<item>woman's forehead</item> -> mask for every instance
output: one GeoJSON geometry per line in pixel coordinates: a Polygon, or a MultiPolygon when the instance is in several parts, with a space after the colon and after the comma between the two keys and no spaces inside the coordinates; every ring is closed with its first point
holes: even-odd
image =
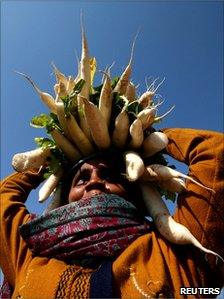
{"type": "Polygon", "coordinates": [[[92,168],[98,168],[107,167],[112,168],[113,166],[110,161],[107,161],[106,159],[96,158],[98,159],[94,159],[87,162],[83,163],[79,169],[80,170],[92,168]]]}

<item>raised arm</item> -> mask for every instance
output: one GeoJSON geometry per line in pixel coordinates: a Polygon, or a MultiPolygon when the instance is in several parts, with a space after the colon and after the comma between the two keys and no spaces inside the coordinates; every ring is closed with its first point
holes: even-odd
{"type": "Polygon", "coordinates": [[[0,265],[9,283],[13,286],[15,279],[15,270],[19,268],[29,253],[25,243],[19,235],[18,229],[20,225],[26,222],[31,218],[24,204],[31,190],[36,188],[41,183],[41,175],[30,171],[28,172],[12,174],[1,182],[0,211],[0,247],[1,251],[0,258],[0,265]]]}
{"type": "MultiPolygon", "coordinates": [[[[189,175],[204,185],[213,189],[215,194],[204,189],[189,181],[187,183],[187,191],[178,197],[178,205],[174,215],[174,219],[188,227],[194,236],[206,247],[224,256],[224,169],[224,153],[223,149],[224,143],[224,135],[217,132],[200,130],[186,129],[163,129],[169,139],[169,143],[167,147],[168,154],[179,161],[183,162],[189,166],[189,175]]],[[[214,258],[212,263],[214,266],[214,258]]]]}

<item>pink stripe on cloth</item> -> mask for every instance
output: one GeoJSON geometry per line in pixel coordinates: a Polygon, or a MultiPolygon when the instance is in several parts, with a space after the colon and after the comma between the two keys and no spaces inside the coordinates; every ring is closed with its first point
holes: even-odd
{"type": "Polygon", "coordinates": [[[103,231],[107,231],[109,232],[114,231],[115,228],[120,229],[128,227],[134,227],[139,225],[139,223],[133,220],[129,220],[128,222],[122,223],[122,219],[118,217],[102,217],[96,216],[98,217],[92,217],[91,222],[88,218],[86,221],[74,221],[70,223],[63,224],[58,227],[55,227],[55,231],[51,230],[46,232],[46,230],[41,232],[34,235],[29,238],[29,242],[30,248],[37,251],[40,244],[36,242],[37,237],[40,240],[46,240],[46,236],[48,239],[48,243],[41,243],[41,249],[43,250],[49,246],[53,246],[58,243],[62,241],[68,240],[79,241],[87,234],[91,236],[96,236],[103,231]]]}
{"type": "Polygon", "coordinates": [[[70,257],[75,258],[97,256],[105,257],[117,255],[121,252],[138,237],[146,233],[146,229],[147,229],[145,225],[122,228],[115,230],[106,231],[97,233],[91,235],[75,241],[71,238],[64,240],[60,243],[41,252],[41,255],[48,256],[52,254],[57,258],[61,259],[70,257]]]}

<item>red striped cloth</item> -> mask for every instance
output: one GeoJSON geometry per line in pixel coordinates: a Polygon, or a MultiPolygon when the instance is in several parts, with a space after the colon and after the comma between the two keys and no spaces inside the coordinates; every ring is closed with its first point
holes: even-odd
{"type": "Polygon", "coordinates": [[[34,255],[64,259],[71,259],[83,257],[99,256],[103,257],[116,256],[138,237],[149,231],[149,226],[145,223],[143,219],[138,216],[138,212],[136,208],[133,204],[118,196],[113,194],[103,194],[66,205],[58,208],[46,214],[36,218],[25,224],[20,227],[20,233],[30,248],[34,255]]]}

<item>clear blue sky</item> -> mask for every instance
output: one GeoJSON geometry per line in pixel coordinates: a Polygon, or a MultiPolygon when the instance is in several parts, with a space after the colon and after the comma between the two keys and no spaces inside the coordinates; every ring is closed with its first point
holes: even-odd
{"type": "MultiPolygon", "coordinates": [[[[50,64],[52,60],[66,75],[76,75],[77,69],[75,54],[75,49],[80,55],[80,11],[83,10],[85,26],[91,55],[96,57],[99,69],[103,69],[114,61],[116,62],[111,75],[119,75],[129,59],[131,43],[136,33],[140,27],[141,31],[136,44],[132,79],[136,84],[140,84],[139,91],[145,91],[145,77],[153,76],[167,79],[159,90],[166,102],[161,106],[160,113],[165,112],[171,105],[176,104],[174,112],[162,122],[161,126],[155,127],[187,127],[223,131],[223,1],[83,1],[2,1],[1,6],[1,178],[12,172],[11,162],[12,156],[16,153],[35,148],[33,138],[37,136],[44,136],[44,131],[38,130],[29,126],[30,119],[35,115],[47,111],[31,87],[24,79],[12,71],[17,70],[27,73],[35,80],[42,89],[53,94],[54,78],[50,64]]],[[[42,212],[44,205],[37,204],[37,196],[35,191],[27,205],[32,212],[42,212]]]]}

